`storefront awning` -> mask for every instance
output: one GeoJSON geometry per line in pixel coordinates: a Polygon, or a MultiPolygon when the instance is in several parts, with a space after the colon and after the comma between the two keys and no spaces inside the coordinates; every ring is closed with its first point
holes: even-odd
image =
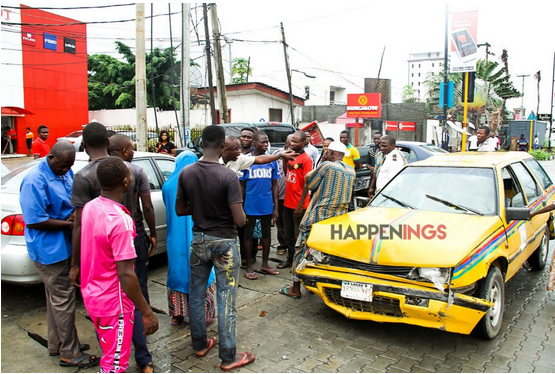
{"type": "Polygon", "coordinates": [[[12,106],[1,107],[1,115],[4,116],[19,116],[30,115],[34,115],[34,113],[30,111],[23,108],[12,106]]]}

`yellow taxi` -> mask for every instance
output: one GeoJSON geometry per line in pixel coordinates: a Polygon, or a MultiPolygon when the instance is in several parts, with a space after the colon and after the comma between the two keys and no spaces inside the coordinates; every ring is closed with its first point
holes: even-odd
{"type": "Polygon", "coordinates": [[[555,186],[539,163],[526,152],[473,152],[439,155],[407,166],[378,193],[366,208],[314,224],[308,240],[308,252],[298,269],[298,277],[308,289],[321,297],[328,306],[349,318],[382,322],[406,323],[463,334],[476,333],[491,340],[499,333],[503,319],[505,283],[526,263],[534,270],[543,270],[546,264],[550,237],[555,239],[550,212],[530,218],[530,214],[555,200],[555,186]]]}

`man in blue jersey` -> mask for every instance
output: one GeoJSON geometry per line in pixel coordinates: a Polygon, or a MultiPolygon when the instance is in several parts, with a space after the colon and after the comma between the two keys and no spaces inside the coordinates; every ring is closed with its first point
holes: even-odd
{"type": "MultiPolygon", "coordinates": [[[[245,171],[240,179],[243,192],[245,198],[244,209],[248,220],[245,227],[243,241],[245,248],[246,265],[245,276],[249,279],[254,280],[258,278],[252,266],[252,238],[254,233],[255,223],[257,219],[261,220],[263,256],[260,271],[261,273],[278,276],[279,272],[269,266],[268,262],[270,246],[271,223],[276,221],[278,217],[278,188],[277,181],[280,177],[277,162],[275,161],[265,164],[253,164],[249,169],[245,171]]],[[[263,155],[267,152],[269,143],[268,136],[264,133],[260,131],[256,131],[253,136],[253,140],[254,150],[251,156],[256,156],[263,155]]]]}

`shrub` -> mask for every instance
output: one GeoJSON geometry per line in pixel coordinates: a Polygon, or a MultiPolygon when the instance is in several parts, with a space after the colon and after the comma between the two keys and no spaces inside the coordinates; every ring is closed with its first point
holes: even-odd
{"type": "Polygon", "coordinates": [[[542,161],[549,160],[551,156],[552,155],[548,152],[544,150],[538,149],[540,150],[533,150],[529,153],[537,160],[542,161]]]}

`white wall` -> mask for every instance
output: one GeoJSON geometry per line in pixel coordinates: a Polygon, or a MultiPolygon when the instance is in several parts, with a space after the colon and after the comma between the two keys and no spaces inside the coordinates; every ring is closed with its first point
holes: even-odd
{"type": "MultiPolygon", "coordinates": [[[[22,52],[22,45],[21,41],[22,35],[20,32],[10,32],[14,26],[3,25],[1,35],[2,58],[1,71],[1,106],[13,106],[25,108],[24,102],[23,83],[22,52]]],[[[15,12],[10,9],[2,8],[1,15],[1,21],[20,23],[21,19],[18,11],[15,12]]]]}

